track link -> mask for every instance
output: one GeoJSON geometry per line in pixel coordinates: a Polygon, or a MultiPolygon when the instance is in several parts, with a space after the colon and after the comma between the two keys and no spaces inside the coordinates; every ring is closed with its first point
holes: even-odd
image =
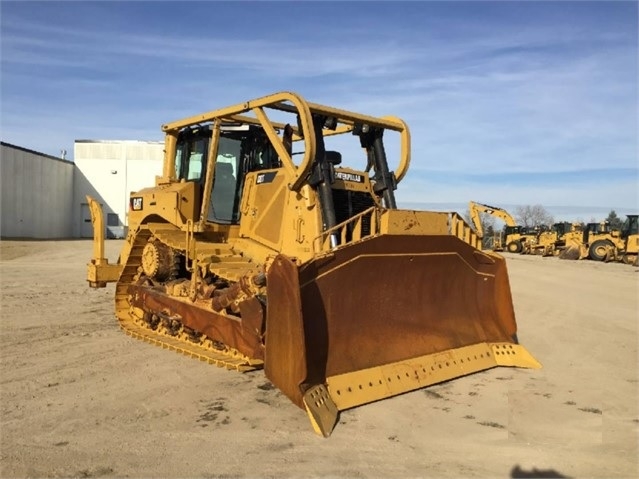
{"type": "Polygon", "coordinates": [[[147,325],[142,318],[142,311],[132,307],[129,301],[128,287],[135,281],[141,261],[143,249],[152,234],[148,229],[141,228],[136,234],[132,248],[119,280],[116,286],[115,300],[116,306],[116,313],[120,326],[126,334],[132,337],[209,363],[226,369],[244,372],[262,368],[264,362],[250,358],[230,348],[220,350],[206,344],[213,342],[196,343],[190,340],[183,334],[172,335],[164,332],[160,329],[154,330],[147,325]]]}

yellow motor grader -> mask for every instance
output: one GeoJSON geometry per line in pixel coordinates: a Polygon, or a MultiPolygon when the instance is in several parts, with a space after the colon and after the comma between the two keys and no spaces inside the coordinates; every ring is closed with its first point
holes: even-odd
{"type": "Polygon", "coordinates": [[[104,258],[104,223],[98,202],[89,198],[94,224],[94,257],[88,265],[88,282],[93,288],[115,282],[115,313],[123,329],[130,335],[239,372],[263,367],[266,377],[298,406],[306,410],[316,432],[328,437],[340,411],[496,366],[541,367],[519,343],[506,264],[501,255],[480,251],[477,236],[457,213],[398,210],[394,191],[406,174],[411,160],[409,127],[397,117],[374,117],[309,102],[295,93],[281,92],[163,125],[166,146],[163,173],[154,186],[131,193],[127,237],[117,265],[104,258]],[[392,134],[397,138],[396,170],[389,169],[383,138],[392,134]],[[346,145],[349,138],[356,146],[344,157],[331,145],[346,145]]]}

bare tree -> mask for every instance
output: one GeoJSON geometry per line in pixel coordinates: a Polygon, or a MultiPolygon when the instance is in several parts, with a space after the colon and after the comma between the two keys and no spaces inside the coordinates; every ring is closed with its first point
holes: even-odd
{"type": "Polygon", "coordinates": [[[532,205],[520,206],[516,208],[515,213],[518,224],[527,227],[532,227],[545,225],[550,227],[554,221],[553,217],[542,205],[538,204],[536,205],[532,205]]]}

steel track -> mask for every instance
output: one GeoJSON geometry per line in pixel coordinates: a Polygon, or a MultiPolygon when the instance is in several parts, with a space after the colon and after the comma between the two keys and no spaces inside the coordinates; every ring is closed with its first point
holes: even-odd
{"type": "Polygon", "coordinates": [[[141,317],[141,311],[131,306],[129,299],[128,287],[133,283],[139,273],[138,269],[141,263],[142,251],[152,233],[147,229],[140,229],[136,235],[131,251],[116,287],[115,301],[116,305],[116,313],[120,326],[127,335],[154,345],[167,349],[228,369],[243,372],[259,369],[264,365],[262,361],[249,358],[233,349],[220,350],[211,346],[211,341],[196,343],[189,339],[185,333],[172,335],[161,328],[155,330],[151,329],[141,317]]]}

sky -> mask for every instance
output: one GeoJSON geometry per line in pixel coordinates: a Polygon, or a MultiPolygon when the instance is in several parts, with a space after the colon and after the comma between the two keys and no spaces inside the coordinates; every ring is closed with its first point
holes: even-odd
{"type": "MultiPolygon", "coordinates": [[[[639,211],[638,110],[638,2],[515,1],[369,2],[14,2],[0,1],[2,141],[56,156],[65,148],[71,157],[75,139],[163,140],[160,124],[283,90],[298,92],[311,101],[371,115],[396,115],[408,122],[412,141],[412,164],[396,193],[400,206],[465,208],[469,199],[506,208],[540,203],[560,220],[604,218],[612,208],[620,215],[639,211]]],[[[386,147],[392,169],[396,158],[392,137],[386,147]]]]}

